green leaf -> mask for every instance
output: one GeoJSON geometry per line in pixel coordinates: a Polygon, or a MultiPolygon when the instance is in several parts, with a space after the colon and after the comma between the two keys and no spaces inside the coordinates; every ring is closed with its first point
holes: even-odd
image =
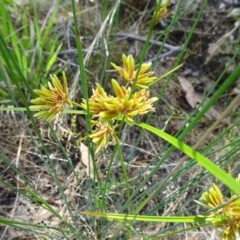
{"type": "Polygon", "coordinates": [[[165,140],[194,160],[196,160],[198,164],[199,164],[207,170],[214,176],[227,186],[230,189],[235,193],[240,195],[240,185],[236,180],[210,160],[181,141],[174,137],[168,134],[161,130],[147,124],[143,123],[134,122],[134,124],[150,132],[151,132],[165,140]]]}
{"type": "Polygon", "coordinates": [[[129,221],[135,221],[154,222],[170,222],[189,223],[202,223],[213,222],[211,223],[221,222],[223,219],[223,217],[214,217],[210,218],[206,216],[157,216],[139,215],[117,214],[107,213],[93,212],[85,211],[81,213],[89,216],[102,217],[106,218],[110,220],[124,221],[128,220],[129,221]]]}

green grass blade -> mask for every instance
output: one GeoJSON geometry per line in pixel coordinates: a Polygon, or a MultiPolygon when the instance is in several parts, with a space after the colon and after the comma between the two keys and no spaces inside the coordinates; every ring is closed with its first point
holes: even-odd
{"type": "Polygon", "coordinates": [[[135,122],[134,124],[144,129],[153,133],[162,138],[183,152],[188,156],[194,160],[195,160],[203,167],[207,170],[214,176],[218,179],[228,187],[234,192],[240,195],[240,184],[237,183],[236,180],[223,170],[211,161],[198,152],[193,149],[176,138],[168,134],[161,130],[144,123],[139,123],[135,122]]]}
{"type": "Polygon", "coordinates": [[[211,218],[195,216],[187,216],[183,217],[175,216],[149,216],[143,215],[120,214],[104,213],[94,212],[90,212],[86,211],[81,213],[91,216],[99,217],[103,217],[109,219],[109,220],[126,221],[126,220],[131,221],[135,221],[154,222],[168,222],[177,223],[175,222],[184,223],[198,223],[215,222],[219,222],[223,220],[223,217],[215,217],[211,218]]]}

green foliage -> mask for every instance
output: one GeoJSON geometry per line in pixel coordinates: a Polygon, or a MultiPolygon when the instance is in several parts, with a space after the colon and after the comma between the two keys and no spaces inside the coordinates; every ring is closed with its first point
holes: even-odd
{"type": "MultiPolygon", "coordinates": [[[[225,216],[213,215],[226,205],[207,210],[196,202],[210,186],[210,182],[218,181],[218,186],[225,184],[224,196],[230,196],[234,193],[239,196],[239,185],[231,175],[238,174],[240,146],[239,133],[239,112],[229,114],[230,120],[227,125],[222,127],[221,131],[215,132],[222,120],[215,120],[209,128],[209,135],[214,134],[212,139],[205,137],[207,144],[190,145],[189,139],[196,137],[192,131],[200,123],[206,122],[204,116],[235,83],[240,74],[239,66],[225,79],[226,74],[231,63],[236,60],[240,51],[239,47],[234,46],[234,52],[226,66],[215,80],[214,86],[206,92],[205,97],[196,109],[190,113],[183,113],[168,103],[160,107],[170,110],[172,116],[159,116],[154,113],[148,113],[144,123],[138,122],[139,112],[132,111],[127,123],[125,112],[114,115],[114,121],[110,112],[104,113],[110,130],[99,143],[98,131],[106,122],[96,125],[96,119],[91,108],[96,103],[90,99],[92,89],[106,95],[103,102],[97,103],[101,111],[108,105],[120,104],[123,98],[127,107],[132,108],[139,98],[131,101],[138,86],[144,86],[136,80],[146,74],[142,69],[154,67],[158,60],[151,64],[144,62],[152,46],[151,39],[164,42],[156,51],[156,60],[163,52],[164,44],[169,42],[169,37],[175,26],[181,26],[180,19],[193,8],[194,2],[179,1],[169,25],[154,36],[156,20],[161,18],[161,0],[156,4],[154,13],[145,25],[138,24],[144,22],[146,17],[141,18],[142,12],[120,1],[102,1],[101,9],[87,1],[79,1],[79,6],[72,0],[71,10],[66,6],[59,8],[60,1],[49,9],[49,14],[42,16],[40,1],[18,7],[13,1],[3,1],[0,10],[0,95],[1,111],[18,113],[36,153],[43,163],[43,168],[57,191],[57,201],[61,204],[60,209],[46,197],[28,177],[28,170],[24,172],[4,155],[0,153],[1,164],[12,173],[20,187],[7,179],[0,178],[1,186],[19,195],[41,210],[45,211],[53,217],[48,225],[38,223],[18,221],[1,217],[0,224],[22,230],[47,238],[59,239],[63,237],[67,239],[130,239],[136,237],[147,239],[157,239],[182,234],[224,222],[225,216]],[[34,98],[33,90],[43,85],[47,88],[47,80],[51,74],[62,72],[62,67],[58,67],[58,56],[64,45],[60,40],[55,25],[60,16],[60,10],[65,8],[69,17],[71,11],[79,63],[80,77],[76,78],[83,100],[72,102],[75,108],[84,107],[84,111],[64,109],[63,113],[67,116],[71,114],[85,114],[86,135],[82,140],[87,146],[88,152],[82,152],[88,171],[87,177],[82,175],[82,169],[69,157],[65,145],[58,136],[55,123],[46,123],[51,140],[61,153],[63,161],[54,159],[52,150],[39,129],[39,123],[34,119],[29,107],[30,100],[34,98]],[[135,24],[145,28],[146,37],[141,49],[140,55],[136,57],[135,62],[129,57],[124,57],[125,68],[111,63],[113,61],[120,65],[119,56],[127,52],[121,52],[119,40],[116,35],[120,28],[129,30],[135,24]],[[145,137],[154,136],[157,144],[163,144],[154,152],[146,153],[152,158],[135,163],[136,151],[146,154],[140,143],[146,141],[145,137]],[[123,77],[134,72],[134,77],[129,79],[126,88],[132,83],[132,89],[126,99],[122,97],[127,91],[118,80],[113,80],[111,86],[109,79],[112,75],[112,65],[123,77]],[[182,127],[177,133],[168,134],[165,130],[176,114],[185,121],[182,127]],[[85,50],[85,42],[79,38],[88,34],[82,34],[86,29],[96,37],[85,50]],[[151,126],[162,117],[166,119],[164,130],[151,126]],[[70,172],[71,178],[59,176],[61,164],[70,172]],[[133,133],[137,136],[129,146],[125,138],[133,133]],[[176,149],[188,157],[175,157],[173,162],[170,157],[176,153],[176,149]],[[91,74],[96,78],[93,84],[89,79],[91,74]],[[112,134],[117,142],[112,142],[108,138],[112,134]],[[71,191],[72,184],[77,188],[76,192],[71,191]],[[162,223],[161,228],[154,223],[162,223]],[[96,155],[96,142],[99,151],[96,155]],[[124,147],[131,149],[125,152],[124,147]],[[57,226],[51,225],[57,221],[57,226]],[[136,22],[136,16],[140,17],[136,22]]],[[[180,52],[168,73],[155,78],[150,89],[157,92],[157,106],[165,101],[164,96],[182,62],[197,54],[196,50],[189,47],[208,1],[204,1],[199,10],[194,12],[195,20],[185,33],[184,42],[180,52]]],[[[78,134],[78,120],[74,120],[73,132],[78,134]]],[[[169,0],[164,7],[165,14],[169,0]]],[[[79,148],[82,142],[76,141],[79,148]]]]}
{"type": "MultiPolygon", "coordinates": [[[[22,74],[32,88],[39,87],[39,83],[43,83],[56,62],[58,54],[62,46],[57,39],[60,37],[56,34],[53,35],[52,29],[55,21],[58,10],[56,6],[52,9],[52,13],[44,27],[40,25],[37,8],[37,4],[33,4],[26,7],[17,5],[14,3],[8,4],[3,1],[0,11],[0,28],[1,34],[10,52],[11,56],[21,70],[22,74]]],[[[5,57],[1,57],[1,59],[8,72],[13,71],[7,64],[5,57]]]]}

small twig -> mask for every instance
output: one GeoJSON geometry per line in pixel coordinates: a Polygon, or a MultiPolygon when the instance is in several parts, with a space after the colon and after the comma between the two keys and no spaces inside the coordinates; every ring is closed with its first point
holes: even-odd
{"type": "MultiPolygon", "coordinates": [[[[170,49],[168,50],[176,52],[181,51],[182,47],[183,46],[175,46],[165,43],[164,43],[160,41],[153,40],[149,40],[149,44],[150,43],[157,46],[162,46],[163,44],[164,48],[170,49]]],[[[142,42],[146,42],[146,37],[142,37],[138,35],[134,34],[124,33],[117,33],[116,36],[118,37],[122,37],[136,40],[142,42]]]]}
{"type": "Polygon", "coordinates": [[[173,49],[175,50],[171,50],[167,52],[155,57],[148,60],[149,62],[153,62],[160,59],[164,58],[168,56],[170,56],[177,52],[180,52],[182,50],[180,49],[173,49]]]}

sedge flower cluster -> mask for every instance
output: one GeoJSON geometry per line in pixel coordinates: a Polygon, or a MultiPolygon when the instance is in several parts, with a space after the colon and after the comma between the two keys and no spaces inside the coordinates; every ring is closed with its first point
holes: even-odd
{"type": "MultiPolygon", "coordinates": [[[[222,239],[224,240],[228,240],[237,239],[240,235],[240,197],[236,196],[233,196],[229,199],[225,200],[225,199],[222,193],[218,187],[214,184],[213,183],[209,190],[202,195],[202,200],[206,203],[200,203],[201,205],[206,206],[211,209],[215,209],[209,215],[208,217],[216,217],[221,216],[222,218],[221,222],[216,222],[214,225],[215,228],[218,228],[222,230],[222,239]]],[[[240,183],[240,174],[236,180],[240,183]]]]}
{"type": "Polygon", "coordinates": [[[72,103],[69,98],[69,93],[67,85],[67,81],[64,71],[63,73],[63,83],[62,85],[60,81],[56,75],[52,76],[50,75],[52,82],[48,82],[48,88],[44,87],[43,86],[41,90],[35,89],[37,90],[33,90],[35,94],[39,96],[38,98],[32,100],[31,103],[34,105],[30,106],[30,110],[34,111],[38,111],[37,112],[34,116],[35,117],[44,119],[48,121],[52,119],[56,116],[61,116],[64,108],[67,104],[68,105],[72,108],[72,103]]]}
{"type": "Polygon", "coordinates": [[[118,141],[115,131],[116,126],[114,120],[122,118],[129,124],[133,123],[133,119],[138,115],[142,115],[154,110],[153,104],[157,99],[156,97],[150,98],[150,92],[147,85],[156,80],[156,77],[153,77],[154,72],[151,71],[147,72],[151,66],[151,63],[144,63],[139,70],[139,74],[137,76],[137,69],[135,69],[135,63],[132,55],[126,56],[124,54],[122,58],[123,62],[123,68],[111,63],[112,65],[126,82],[126,86],[120,86],[118,82],[114,79],[111,80],[112,88],[115,96],[107,94],[100,84],[96,84],[96,89],[93,89],[93,93],[87,102],[84,98],[81,106],[82,108],[89,111],[94,121],[93,123],[97,128],[93,134],[89,135],[97,145],[97,152],[103,147],[106,147],[111,139],[114,141],[118,141]],[[135,84],[137,90],[133,91],[132,85],[135,84]]]}
{"type": "Polygon", "coordinates": [[[94,129],[92,134],[88,135],[97,146],[96,152],[107,146],[110,140],[119,141],[115,132],[116,127],[115,120],[120,118],[125,120],[129,124],[133,123],[135,116],[142,115],[154,110],[153,104],[157,99],[156,97],[150,98],[150,92],[148,88],[148,85],[156,80],[156,77],[153,77],[154,72],[150,71],[151,63],[143,63],[140,69],[135,69],[135,62],[131,54],[128,56],[122,55],[123,67],[120,67],[113,63],[112,65],[126,82],[126,86],[120,86],[118,82],[114,79],[111,80],[112,88],[114,92],[114,95],[107,94],[100,84],[97,83],[92,95],[88,100],[84,99],[80,104],[74,102],[70,100],[68,90],[66,77],[63,72],[63,85],[60,81],[57,76],[51,76],[52,83],[48,81],[48,88],[44,87],[40,90],[34,90],[34,93],[38,95],[38,97],[30,102],[33,104],[30,109],[37,112],[34,116],[38,118],[42,118],[48,121],[52,119],[56,116],[61,116],[66,105],[70,106],[77,105],[87,111],[91,116],[94,129]],[[135,85],[134,89],[131,85],[135,85]]]}

